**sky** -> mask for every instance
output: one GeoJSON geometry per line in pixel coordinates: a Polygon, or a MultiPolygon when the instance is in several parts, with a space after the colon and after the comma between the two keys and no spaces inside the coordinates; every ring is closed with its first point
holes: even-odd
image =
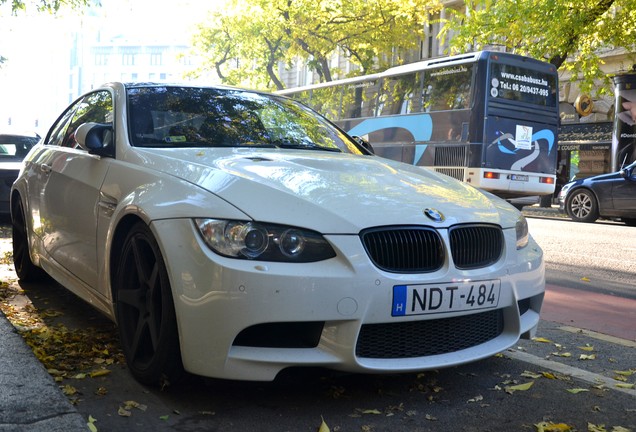
{"type": "Polygon", "coordinates": [[[0,55],[8,59],[0,68],[0,128],[6,129],[10,120],[13,128],[37,131],[42,134],[68,104],[69,70],[67,57],[74,31],[81,31],[90,21],[86,16],[100,15],[107,21],[109,30],[120,33],[122,37],[130,39],[164,38],[168,36],[190,40],[190,34],[199,22],[203,20],[210,7],[217,6],[223,0],[101,0],[102,7],[83,11],[63,10],[57,16],[29,11],[11,17],[9,3],[0,7],[0,55]]]}

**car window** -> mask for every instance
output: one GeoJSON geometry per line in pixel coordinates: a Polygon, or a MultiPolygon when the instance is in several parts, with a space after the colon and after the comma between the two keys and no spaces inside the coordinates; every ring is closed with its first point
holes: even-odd
{"type": "Polygon", "coordinates": [[[98,91],[85,96],[70,107],[58,120],[51,129],[47,143],[52,145],[56,145],[74,148],[78,146],[74,136],[75,131],[81,124],[89,122],[104,123],[112,123],[113,119],[113,105],[111,93],[107,91],[98,91]]]}
{"type": "Polygon", "coordinates": [[[324,119],[303,105],[289,99],[254,92],[230,89],[175,87],[145,87],[128,89],[128,113],[129,137],[132,145],[144,147],[279,147],[361,153],[347,136],[324,119]]]}
{"type": "Polygon", "coordinates": [[[28,152],[40,139],[35,136],[28,136],[8,134],[0,134],[0,160],[9,160],[13,159],[18,160],[22,160],[28,152]]]}

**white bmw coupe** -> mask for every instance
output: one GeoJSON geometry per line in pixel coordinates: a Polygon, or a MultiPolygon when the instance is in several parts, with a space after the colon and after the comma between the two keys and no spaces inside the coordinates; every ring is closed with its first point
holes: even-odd
{"type": "Polygon", "coordinates": [[[177,379],[184,371],[210,377],[272,381],[280,370],[293,366],[320,366],[348,371],[377,373],[417,371],[461,364],[491,356],[535,333],[545,290],[543,252],[528,233],[525,218],[505,201],[431,170],[380,158],[310,109],[285,97],[233,88],[111,83],[84,95],[68,107],[28,155],[11,192],[14,258],[17,274],[24,282],[48,275],[117,322],[129,370],[142,384],[177,379]]]}

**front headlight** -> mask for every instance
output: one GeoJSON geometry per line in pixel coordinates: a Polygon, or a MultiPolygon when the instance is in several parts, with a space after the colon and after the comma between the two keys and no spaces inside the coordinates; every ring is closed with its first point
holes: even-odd
{"type": "Polygon", "coordinates": [[[564,197],[567,193],[568,190],[572,187],[573,183],[568,183],[564,185],[563,185],[558,195],[560,197],[564,197]]]}
{"type": "Polygon", "coordinates": [[[335,252],[328,242],[318,233],[307,229],[271,224],[253,222],[209,219],[195,219],[195,224],[204,241],[214,252],[227,257],[242,259],[282,262],[313,262],[327,259],[336,256],[335,252]]]}
{"type": "Polygon", "coordinates": [[[521,249],[527,246],[529,239],[529,234],[528,225],[526,219],[521,213],[516,223],[515,230],[516,228],[516,242],[517,250],[521,249]]]}

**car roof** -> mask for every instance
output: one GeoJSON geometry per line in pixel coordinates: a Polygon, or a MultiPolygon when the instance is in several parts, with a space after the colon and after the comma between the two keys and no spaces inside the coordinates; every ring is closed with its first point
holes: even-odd
{"type": "Polygon", "coordinates": [[[39,139],[40,135],[34,131],[30,131],[21,129],[16,129],[8,127],[4,127],[0,129],[0,136],[9,136],[26,137],[39,139]]]}

